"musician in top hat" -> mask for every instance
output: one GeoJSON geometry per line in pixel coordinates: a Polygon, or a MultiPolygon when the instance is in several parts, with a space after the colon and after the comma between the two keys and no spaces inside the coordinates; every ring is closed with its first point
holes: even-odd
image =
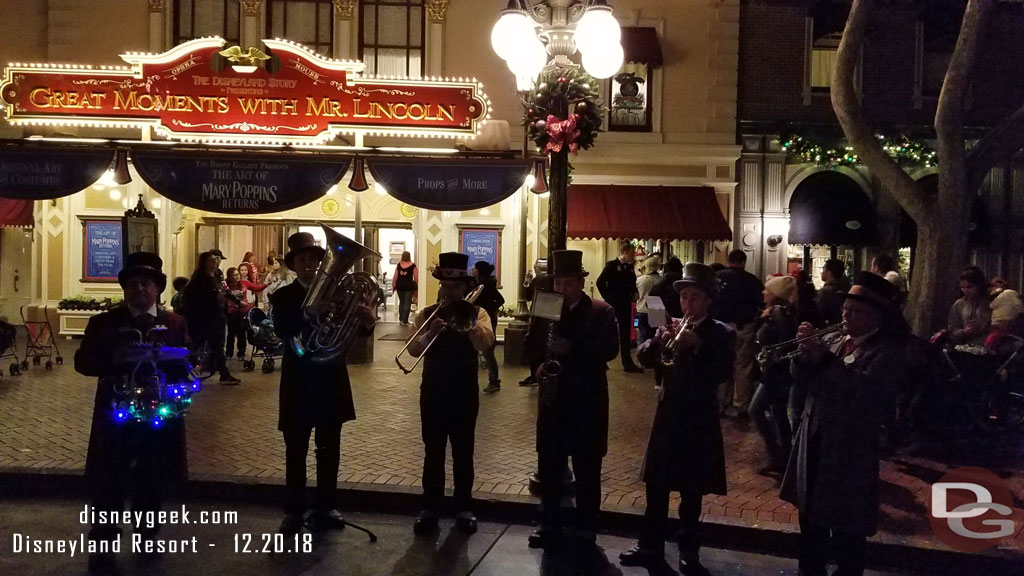
{"type": "MultiPolygon", "coordinates": [[[[297,275],[297,280],[271,294],[272,316],[275,332],[286,344],[282,362],[278,427],[285,441],[286,483],[285,517],[279,529],[282,534],[297,534],[303,526],[305,510],[306,462],[310,437],[314,430],[317,484],[313,511],[304,521],[311,531],[345,528],[345,520],[335,508],[335,496],[340,459],[341,430],[343,423],[355,419],[355,414],[347,366],[343,356],[333,363],[317,362],[308,354],[300,356],[291,344],[292,338],[300,336],[304,327],[323,313],[335,311],[335,303],[320,301],[306,308],[301,307],[325,253],[309,232],[298,232],[288,238],[288,251],[284,259],[285,265],[297,275]]],[[[363,303],[355,309],[364,335],[372,332],[376,319],[374,311],[363,303]]]]}
{"type": "Polygon", "coordinates": [[[565,295],[561,318],[554,327],[555,337],[550,339],[548,321],[534,317],[528,332],[525,347],[530,366],[538,366],[534,376],[540,385],[537,423],[537,446],[539,471],[542,482],[542,525],[529,538],[530,548],[545,548],[557,546],[562,536],[561,502],[563,485],[561,479],[570,456],[576,480],[577,533],[588,541],[594,541],[601,499],[601,462],[607,452],[609,408],[607,365],[619,352],[619,338],[615,310],[604,301],[591,299],[583,291],[587,271],[582,267],[582,252],[573,250],[556,250],[551,253],[549,265],[555,291],[565,295]],[[545,378],[543,365],[547,359],[560,362],[561,372],[557,379],[545,378]]]}
{"type": "Polygon", "coordinates": [[[730,327],[708,315],[718,293],[718,284],[714,270],[705,264],[687,263],[680,279],[672,283],[684,316],[657,330],[655,337],[642,345],[637,355],[645,365],[662,364],[667,371],[661,391],[647,449],[643,470],[647,502],[641,536],[636,546],[620,555],[621,564],[650,566],[663,561],[666,526],[670,491],[680,492],[679,515],[681,526],[678,542],[680,554],[679,571],[686,576],[709,574],[699,561],[699,520],[704,494],[726,494],[726,475],[723,441],[718,412],[717,394],[719,386],[730,378],[733,369],[735,333],[730,327]]]}
{"type": "Polygon", "coordinates": [[[440,281],[439,302],[420,311],[413,322],[418,329],[430,320],[423,334],[410,342],[409,351],[414,357],[424,355],[420,399],[421,431],[425,452],[423,468],[423,507],[414,525],[416,534],[428,534],[437,528],[445,482],[445,454],[449,440],[452,448],[454,499],[457,529],[469,535],[477,531],[477,521],[472,511],[471,493],[474,481],[474,465],[475,427],[479,409],[478,352],[488,351],[495,340],[490,317],[483,308],[464,302],[473,279],[468,270],[469,257],[465,254],[449,252],[441,254],[432,275],[440,281]]]}
{"type": "MultiPolygon", "coordinates": [[[[806,383],[808,392],[780,496],[798,507],[800,524],[799,563],[801,574],[808,576],[825,575],[830,545],[839,568],[835,575],[858,575],[864,572],[865,539],[876,532],[878,511],[879,424],[884,412],[883,402],[889,391],[897,387],[903,375],[903,352],[891,331],[899,314],[897,306],[898,289],[883,277],[867,272],[859,272],[849,292],[842,292],[842,319],[846,325],[845,333],[828,341],[813,339],[801,344],[802,354],[793,361],[794,376],[806,383]]],[[[811,335],[815,328],[804,322],[798,329],[797,338],[811,335]]]]}
{"type": "MultiPolygon", "coordinates": [[[[166,287],[167,279],[162,270],[162,260],[154,253],[138,252],[127,256],[124,267],[117,276],[124,293],[124,303],[89,319],[79,350],[75,353],[75,370],[84,375],[99,377],[95,399],[86,465],[86,476],[91,493],[93,507],[100,512],[121,512],[128,494],[132,494],[132,510],[138,512],[159,511],[162,501],[161,496],[164,480],[183,480],[187,471],[184,423],[179,419],[171,419],[156,426],[148,422],[118,422],[113,412],[115,378],[120,378],[136,364],[119,362],[120,351],[138,340],[140,334],[145,341],[175,347],[188,347],[188,339],[185,319],[159,305],[160,295],[166,287]]],[[[97,524],[90,529],[89,538],[93,540],[116,540],[121,529],[109,524],[97,524]]],[[[89,557],[89,571],[113,570],[113,554],[94,554],[89,557]]],[[[159,527],[136,526],[136,530],[146,538],[154,538],[159,527]]]]}

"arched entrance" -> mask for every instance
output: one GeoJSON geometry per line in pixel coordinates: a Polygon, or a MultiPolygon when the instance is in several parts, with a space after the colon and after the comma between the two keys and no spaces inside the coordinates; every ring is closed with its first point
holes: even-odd
{"type": "Polygon", "coordinates": [[[820,271],[824,261],[830,258],[837,258],[846,262],[848,272],[861,268],[858,248],[873,244],[877,237],[876,214],[870,198],[853,178],[840,172],[828,170],[812,174],[800,182],[792,193],[789,203],[790,224],[788,242],[790,247],[789,258],[789,269],[791,273],[797,266],[808,272],[816,283],[820,284],[820,271]]]}

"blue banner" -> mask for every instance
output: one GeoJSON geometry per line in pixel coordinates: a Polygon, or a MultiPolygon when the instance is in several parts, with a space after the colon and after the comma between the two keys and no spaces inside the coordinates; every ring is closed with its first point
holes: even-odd
{"type": "Polygon", "coordinates": [[[76,193],[88,187],[98,180],[111,164],[114,154],[114,149],[72,148],[50,149],[40,147],[18,146],[0,146],[0,197],[37,200],[59,198],[76,193]]]}
{"type": "Polygon", "coordinates": [[[375,182],[383,186],[390,195],[410,205],[426,209],[452,211],[476,209],[496,204],[508,197],[521,187],[532,167],[531,160],[443,158],[419,159],[407,158],[368,158],[367,164],[375,182]]]}
{"type": "Polygon", "coordinates": [[[88,281],[109,281],[117,279],[117,275],[122,267],[122,226],[121,221],[99,220],[85,220],[84,225],[84,247],[83,254],[84,262],[83,269],[84,273],[83,280],[88,281]]]}
{"type": "Polygon", "coordinates": [[[144,181],[159,193],[176,202],[196,209],[220,213],[241,214],[261,214],[278,212],[305,205],[321,197],[344,176],[351,161],[348,157],[327,157],[296,160],[274,153],[225,154],[151,151],[131,151],[134,166],[144,181]]]}

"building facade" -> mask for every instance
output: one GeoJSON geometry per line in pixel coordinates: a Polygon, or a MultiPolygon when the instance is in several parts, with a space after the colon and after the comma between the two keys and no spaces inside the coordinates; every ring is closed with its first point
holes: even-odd
{"type": "MultiPolygon", "coordinates": [[[[788,270],[799,263],[818,276],[822,259],[838,256],[849,261],[848,270],[867,268],[874,250],[907,253],[914,240],[913,225],[898,205],[861,164],[832,169],[800,160],[782,147],[793,135],[823,142],[843,141],[830,99],[831,71],[850,3],[830,0],[744,0],[741,4],[738,122],[738,141],[743,146],[734,227],[736,244],[747,252],[760,276],[788,270]],[[828,211],[859,211],[866,203],[872,210],[863,222],[828,211]],[[800,211],[811,217],[813,230],[794,218],[800,211]],[[834,201],[814,205],[813,199],[831,195],[834,201]]],[[[946,68],[958,35],[964,1],[946,0],[935,2],[894,2],[877,5],[854,82],[870,125],[880,134],[934,147],[933,119],[946,68]]],[[[1024,5],[1004,1],[985,38],[968,103],[968,133],[979,137],[1024,103],[1024,43],[1017,32],[1024,23],[1024,5]]],[[[1016,287],[1024,284],[1024,237],[1019,233],[1024,217],[1024,167],[1010,158],[995,168],[979,192],[971,244],[971,258],[991,275],[1005,275],[1016,287]]],[[[935,187],[938,167],[922,164],[906,167],[913,178],[935,187]]]]}
{"type": "MultiPolygon", "coordinates": [[[[490,99],[492,120],[477,139],[454,142],[420,138],[366,137],[366,147],[406,147],[516,151],[522,149],[522,110],[513,75],[490,47],[490,30],[506,3],[502,0],[411,0],[397,3],[380,0],[8,0],[0,20],[0,62],[54,62],[105,65],[123,64],[117,55],[129,52],[162,52],[192,38],[216,35],[242,47],[259,46],[262,38],[285,37],[333,58],[362,60],[371,74],[416,77],[462,77],[479,79],[490,99]]],[[[257,263],[271,248],[282,252],[287,234],[322,221],[361,238],[385,257],[375,272],[391,272],[396,246],[408,249],[422,270],[419,302],[432,302],[437,286],[426,270],[442,251],[460,250],[461,229],[497,229],[500,238],[498,278],[507,303],[515,303],[522,277],[520,255],[525,249],[528,263],[546,254],[547,198],[522,189],[502,202],[478,210],[454,212],[420,209],[401,203],[371,181],[366,192],[353,192],[341,184],[327,196],[305,206],[270,215],[250,216],[199,211],[160,197],[129,166],[132,182],[123,186],[104,179],[72,196],[33,203],[30,228],[0,228],[0,315],[15,319],[21,305],[40,308],[78,293],[99,298],[120,294],[117,284],[88,281],[83,262],[84,223],[90,219],[117,218],[140,199],[159,218],[158,245],[168,276],[189,276],[199,251],[218,247],[228,256],[224,266],[235,265],[246,251],[255,251],[257,263]],[[521,227],[526,227],[526,245],[520,244],[521,227]],[[528,218],[520,218],[525,202],[528,218]]],[[[724,217],[732,223],[739,146],[735,143],[740,0],[619,0],[612,3],[621,25],[656,41],[657,59],[646,44],[624,45],[628,61],[620,72],[625,80],[604,80],[602,93],[611,109],[595,147],[573,158],[575,185],[628,185],[711,188],[724,217]],[[621,89],[631,83],[642,92],[621,89]]],[[[52,137],[146,140],[162,138],[149,130],[32,126],[19,128],[0,121],[0,139],[52,137]]],[[[596,270],[614,254],[615,238],[633,238],[627,228],[632,199],[621,199],[621,235],[570,240],[569,247],[584,249],[587,269],[596,270]]],[[[675,242],[675,250],[686,257],[723,260],[729,242],[675,242]]]]}

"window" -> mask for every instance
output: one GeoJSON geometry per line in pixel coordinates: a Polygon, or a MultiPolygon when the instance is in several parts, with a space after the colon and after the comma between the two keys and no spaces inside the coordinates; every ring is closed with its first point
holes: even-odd
{"type": "Polygon", "coordinates": [[[421,78],[424,71],[424,34],[425,18],[423,0],[360,0],[360,54],[368,74],[406,76],[413,78],[421,78]]]}
{"type": "Polygon", "coordinates": [[[830,91],[832,77],[837,61],[838,42],[828,38],[814,42],[811,52],[810,84],[812,91],[830,91]]]}
{"type": "Polygon", "coordinates": [[[315,52],[324,56],[333,57],[333,23],[332,2],[328,0],[268,0],[267,9],[267,32],[270,37],[287,39],[310,47],[315,52]]]}
{"type": "Polygon", "coordinates": [[[833,73],[836,67],[838,46],[849,12],[850,5],[842,0],[815,0],[809,3],[806,35],[809,54],[806,64],[805,90],[815,93],[830,91],[833,73]]]}
{"type": "MultiPolygon", "coordinates": [[[[920,80],[920,96],[935,98],[939,96],[950,60],[958,38],[964,9],[958,5],[953,7],[941,9],[937,8],[924,11],[918,24],[919,46],[921,61],[920,80]]],[[[945,0],[949,3],[957,4],[960,0],[945,0]]]]}
{"type": "Polygon", "coordinates": [[[239,3],[235,0],[175,0],[174,5],[174,29],[175,45],[193,39],[208,36],[219,36],[227,40],[228,44],[238,44],[240,37],[239,3]]]}
{"type": "Polygon", "coordinates": [[[650,108],[653,89],[652,72],[647,64],[630,62],[623,65],[618,74],[614,75],[611,79],[609,95],[609,131],[652,131],[652,121],[650,108]]]}

